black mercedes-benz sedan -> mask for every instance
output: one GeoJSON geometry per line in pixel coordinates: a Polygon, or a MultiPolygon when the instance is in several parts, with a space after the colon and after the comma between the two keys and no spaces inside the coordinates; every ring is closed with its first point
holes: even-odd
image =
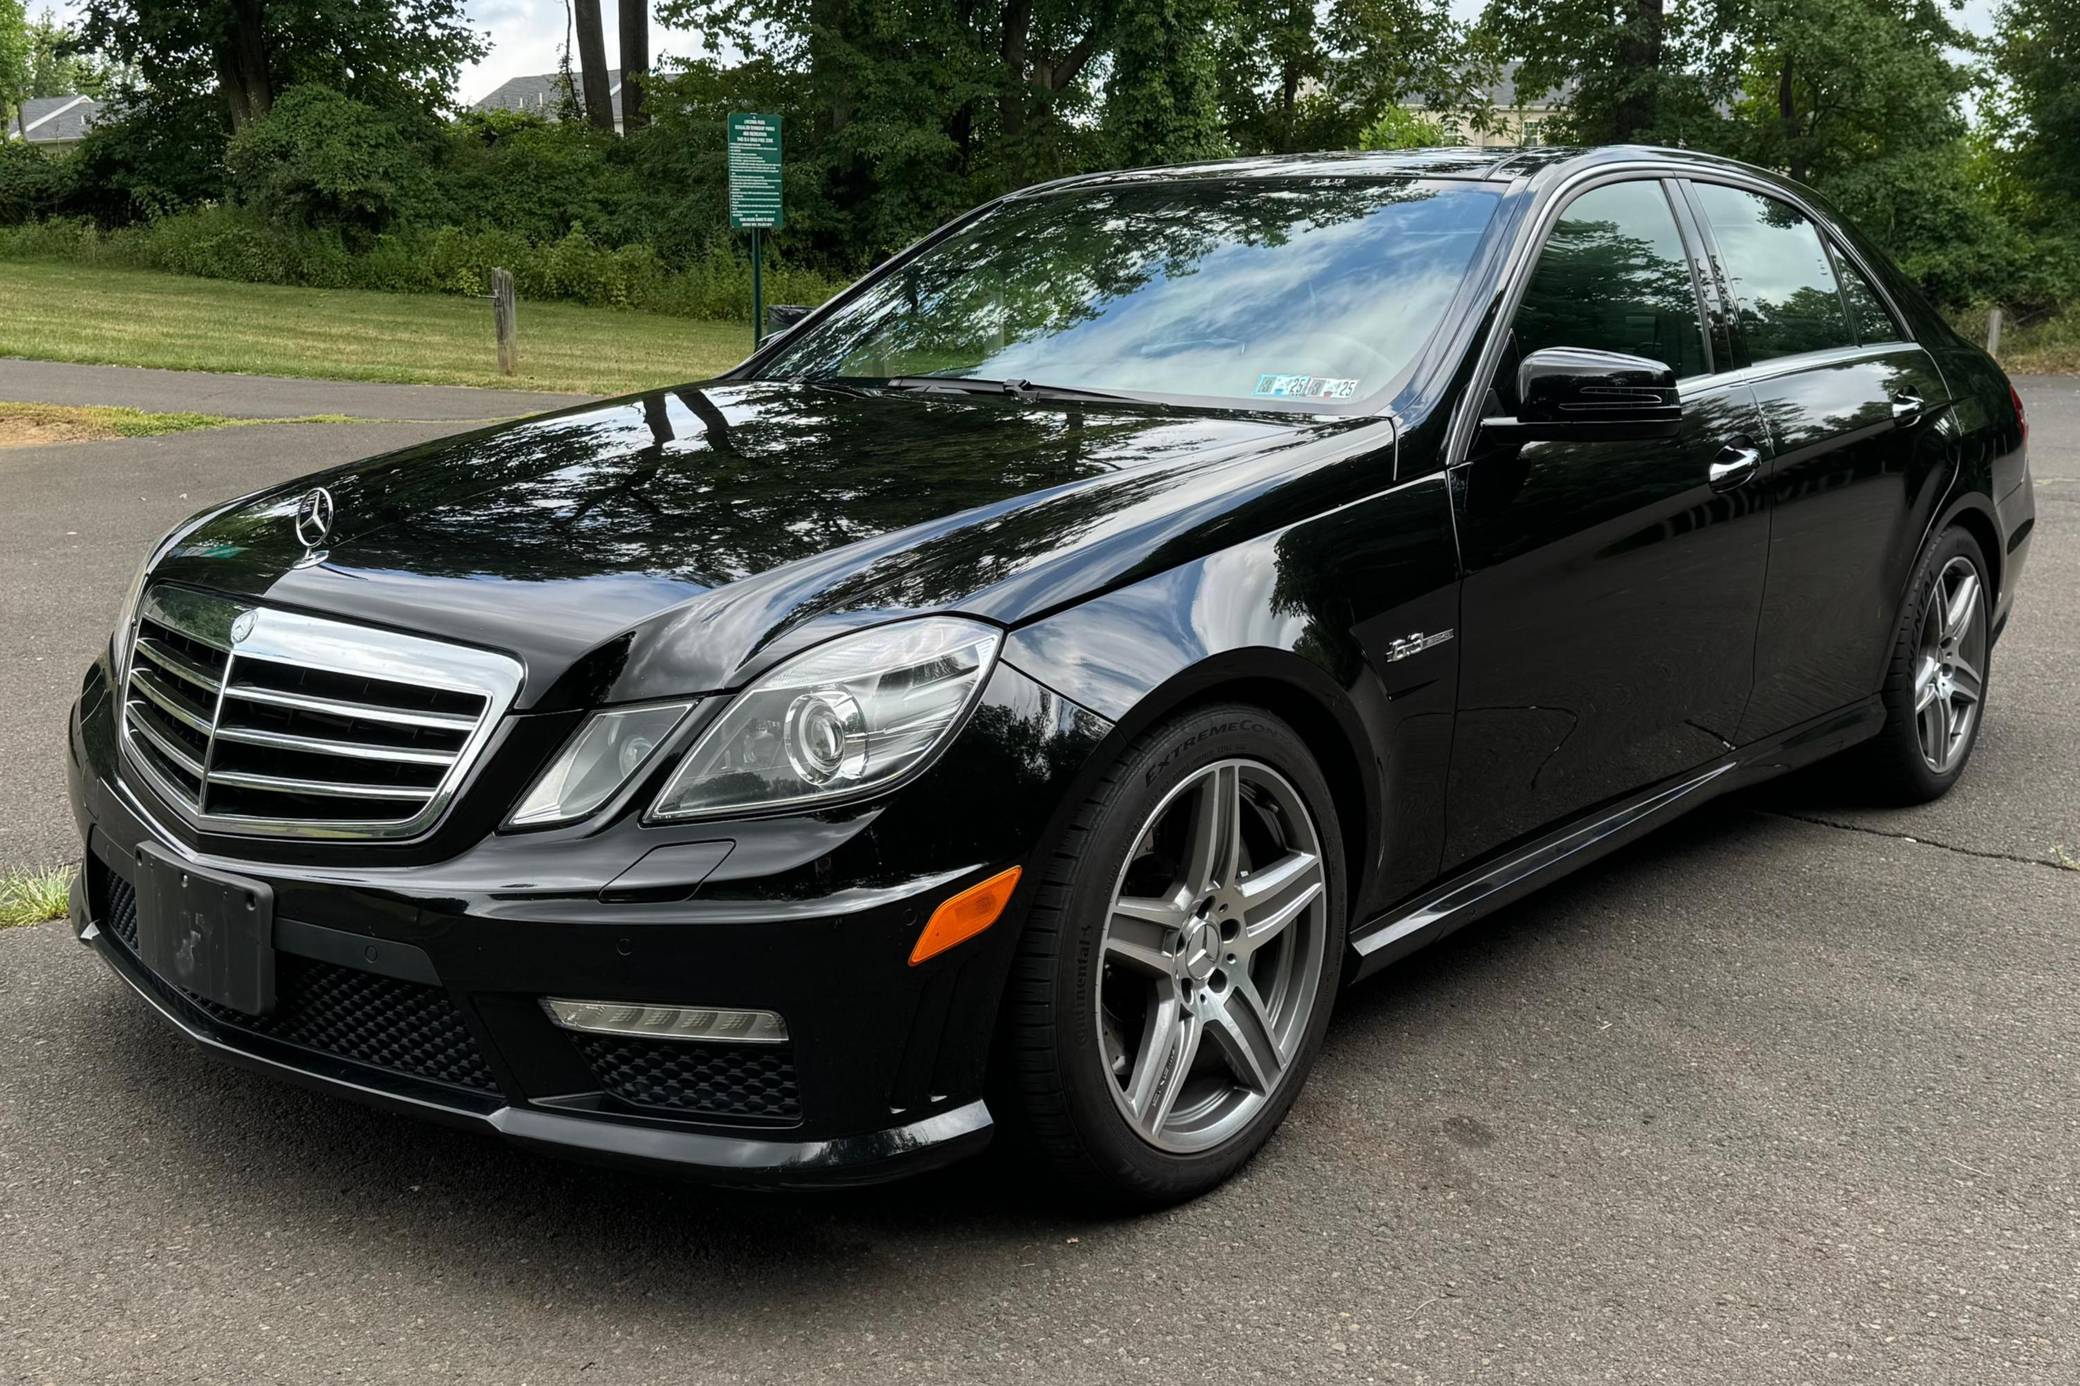
{"type": "Polygon", "coordinates": [[[1971,756],[2034,519],[2022,405],[1987,355],[1958,337],[1867,240],[1803,188],[1735,163],[1660,149],[1326,155],[1080,177],[1009,195],[944,228],[794,324],[725,376],[444,439],[227,502],[177,527],[146,559],[70,720],[71,792],[87,860],[73,900],[78,935],[177,1030],[227,1059],[546,1150],[768,1185],[874,1181],[1003,1143],[1077,1197],[1129,1206],[1184,1198],[1218,1183],[1265,1143],[1307,1078],[1341,987],[1724,791],[1831,756],[1862,793],[1918,802],[1946,792],[1971,756]]]}

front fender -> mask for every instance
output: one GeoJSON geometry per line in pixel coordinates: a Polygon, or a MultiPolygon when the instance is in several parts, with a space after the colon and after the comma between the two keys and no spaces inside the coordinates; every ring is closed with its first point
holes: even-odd
{"type": "Polygon", "coordinates": [[[1181,707],[1226,696],[1264,704],[1305,736],[1337,794],[1354,884],[1354,921],[1417,889],[1434,875],[1439,863],[1457,679],[1457,559],[1445,477],[1433,474],[1179,565],[1011,632],[1003,658],[1026,675],[1115,724],[1109,740],[1115,749],[1181,707]],[[1413,634],[1444,639],[1394,649],[1413,634]]]}

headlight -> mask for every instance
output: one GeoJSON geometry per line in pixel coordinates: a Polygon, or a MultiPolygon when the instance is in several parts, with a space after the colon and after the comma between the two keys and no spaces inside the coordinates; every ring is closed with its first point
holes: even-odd
{"type": "Polygon", "coordinates": [[[599,807],[648,762],[693,704],[680,702],[595,713],[533,786],[508,821],[514,826],[538,826],[581,818],[599,807]]]}
{"type": "Polygon", "coordinates": [[[885,790],[925,766],[953,733],[982,686],[1001,640],[996,628],[960,618],[933,617],[904,621],[839,638],[777,666],[739,693],[722,716],[699,738],[652,808],[652,818],[672,819],[840,801],[885,790]]]}

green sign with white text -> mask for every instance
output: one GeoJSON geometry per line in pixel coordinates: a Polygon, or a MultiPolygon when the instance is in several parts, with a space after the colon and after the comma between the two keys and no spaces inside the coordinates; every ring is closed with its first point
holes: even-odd
{"type": "Polygon", "coordinates": [[[779,229],[783,224],[782,201],[782,151],[781,116],[734,112],[727,117],[728,193],[729,217],[731,229],[779,229]]]}

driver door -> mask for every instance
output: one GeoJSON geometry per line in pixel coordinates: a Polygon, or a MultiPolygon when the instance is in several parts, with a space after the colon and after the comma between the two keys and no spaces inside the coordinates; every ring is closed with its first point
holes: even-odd
{"type": "Polygon", "coordinates": [[[1520,304],[1485,415],[1515,414],[1516,367],[1521,357],[1546,346],[1594,348],[1664,361],[1678,376],[1684,418],[1678,436],[1644,441],[1507,441],[1498,430],[1481,429],[1452,479],[1463,567],[1458,718],[1451,763],[1445,869],[1722,756],[1732,746],[1754,679],[1753,654],[1764,584],[1769,517],[1760,474],[1768,440],[1751,389],[1716,376],[1691,243],[1661,180],[1643,179],[1594,186],[1563,208],[1545,241],[1520,304]]]}

